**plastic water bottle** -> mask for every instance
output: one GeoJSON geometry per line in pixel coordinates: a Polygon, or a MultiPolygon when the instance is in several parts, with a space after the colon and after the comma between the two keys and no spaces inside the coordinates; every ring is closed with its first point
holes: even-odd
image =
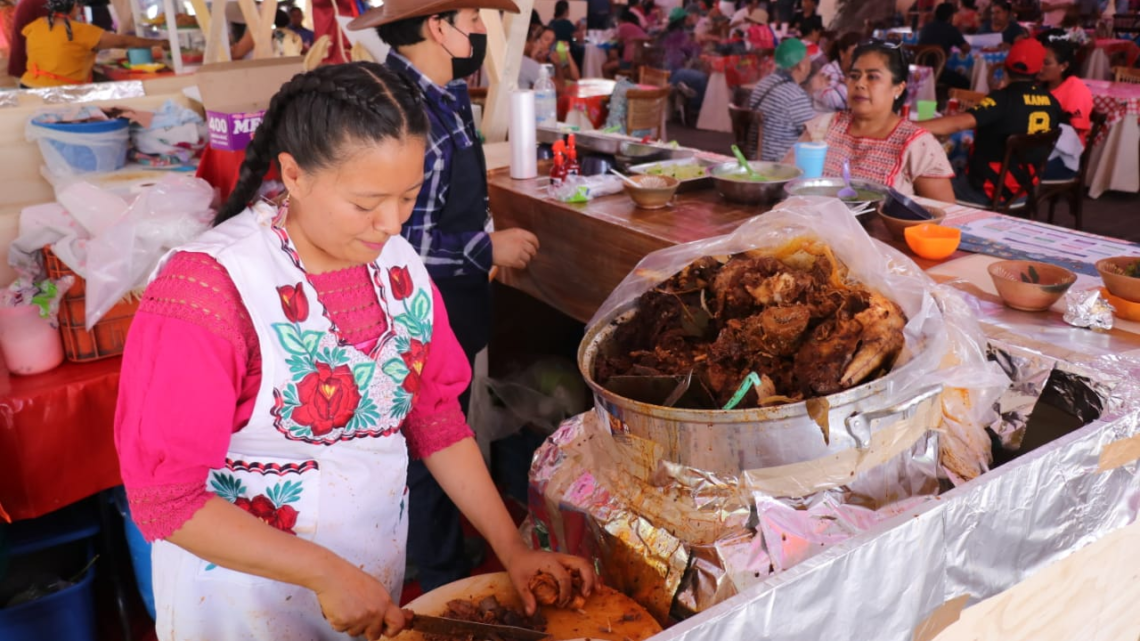
{"type": "Polygon", "coordinates": [[[553,66],[545,63],[541,68],[539,80],[534,84],[535,98],[535,112],[538,126],[557,127],[557,96],[554,84],[552,80],[553,66]]]}

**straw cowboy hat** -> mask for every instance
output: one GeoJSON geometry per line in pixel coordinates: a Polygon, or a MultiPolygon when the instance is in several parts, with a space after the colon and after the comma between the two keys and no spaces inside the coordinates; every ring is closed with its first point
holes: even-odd
{"type": "Polygon", "coordinates": [[[416,17],[428,16],[461,9],[492,9],[506,11],[512,13],[519,13],[519,9],[512,0],[386,0],[381,6],[373,8],[353,20],[347,27],[351,30],[361,30],[416,17]]]}
{"type": "Polygon", "coordinates": [[[756,8],[749,13],[746,17],[746,21],[756,24],[765,25],[769,23],[769,16],[766,10],[760,8],[756,8]]]}

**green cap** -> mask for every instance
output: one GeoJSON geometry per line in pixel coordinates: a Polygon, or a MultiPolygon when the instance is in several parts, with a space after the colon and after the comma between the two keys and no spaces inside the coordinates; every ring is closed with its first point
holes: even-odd
{"type": "Polygon", "coordinates": [[[680,7],[674,7],[670,12],[668,18],[668,22],[673,22],[684,19],[688,16],[688,12],[684,8],[680,7]]]}
{"type": "Polygon", "coordinates": [[[781,42],[775,51],[775,60],[778,67],[785,70],[794,67],[807,56],[807,48],[801,40],[793,38],[789,38],[781,42]]]}

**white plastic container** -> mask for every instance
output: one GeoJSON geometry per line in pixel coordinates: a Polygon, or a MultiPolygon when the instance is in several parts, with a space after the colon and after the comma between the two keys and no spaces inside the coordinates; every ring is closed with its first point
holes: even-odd
{"type": "Polygon", "coordinates": [[[63,360],[64,356],[62,344],[58,329],[51,327],[47,320],[40,318],[39,307],[31,305],[0,308],[0,350],[9,371],[14,374],[29,375],[45,372],[57,367],[63,360]]]}

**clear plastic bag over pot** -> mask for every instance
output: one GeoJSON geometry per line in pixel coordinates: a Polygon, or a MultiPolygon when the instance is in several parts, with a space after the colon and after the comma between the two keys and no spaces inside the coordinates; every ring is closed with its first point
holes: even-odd
{"type": "MultiPolygon", "coordinates": [[[[933,386],[942,385],[942,424],[942,461],[952,479],[960,483],[988,470],[990,443],[985,428],[998,419],[993,404],[1010,383],[1008,377],[986,357],[986,340],[970,308],[954,289],[936,284],[909,257],[869,236],[840,200],[821,198],[792,198],[775,209],[743,223],[734,233],[659,250],[645,257],[604,302],[587,327],[587,332],[601,324],[609,323],[636,299],[702,256],[726,256],[750,250],[777,250],[802,237],[825,242],[849,270],[849,277],[886,296],[900,306],[909,320],[904,330],[906,343],[881,396],[894,400],[908,399],[933,386]]],[[[800,488],[801,492],[825,490],[825,486],[800,488]]]]}

